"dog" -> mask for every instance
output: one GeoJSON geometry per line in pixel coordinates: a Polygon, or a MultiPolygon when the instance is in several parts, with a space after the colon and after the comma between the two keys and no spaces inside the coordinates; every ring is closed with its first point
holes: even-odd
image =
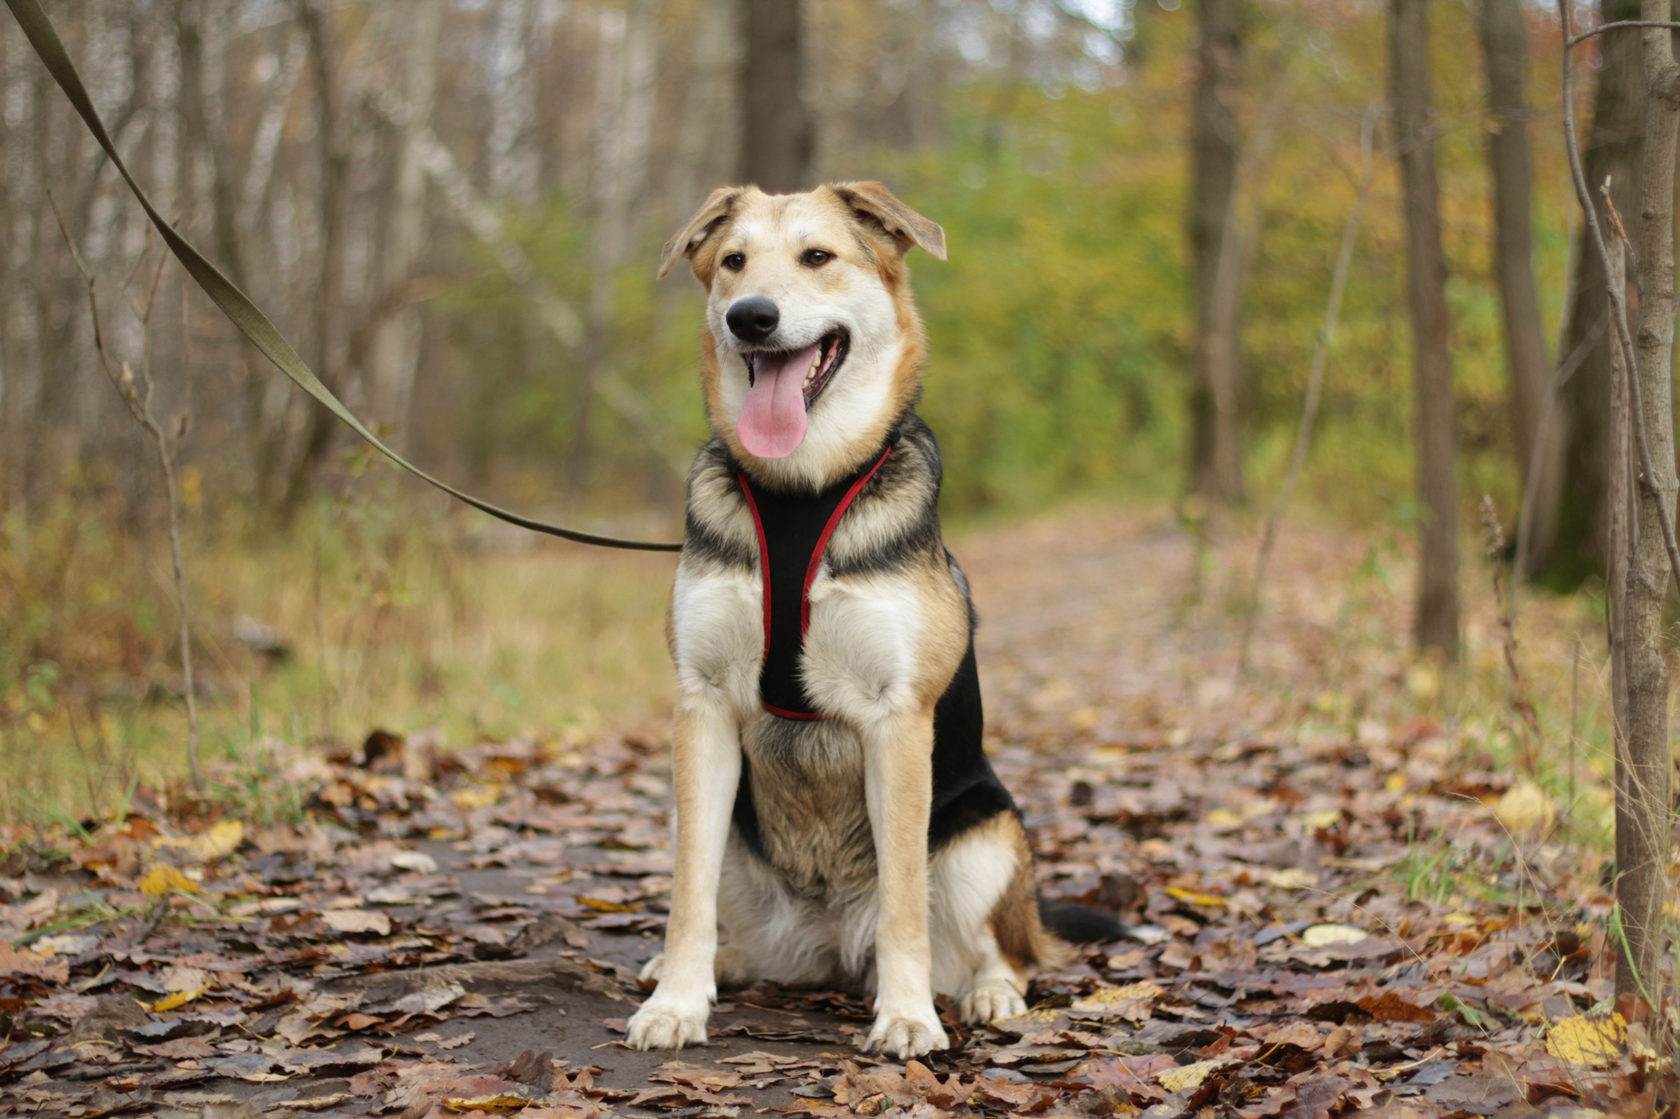
{"type": "Polygon", "coordinates": [[[674,884],[664,951],[641,974],[658,985],[628,1022],[628,1043],[643,1050],[703,1043],[718,984],[847,982],[875,992],[876,1017],[862,1047],[904,1060],[949,1045],[933,996],[955,998],[961,1018],[975,1024],[1023,1012],[1029,975],[1068,956],[1067,940],[1115,940],[1125,931],[1116,921],[1065,902],[1040,902],[1019,812],[983,752],[981,698],[973,642],[975,616],[966,579],[942,541],[937,509],[942,467],[934,435],[915,412],[927,345],[905,262],[912,247],[944,260],[944,231],[875,182],[845,182],[780,196],[741,186],[718,189],[662,250],[660,278],[682,257],[707,292],[702,384],[712,434],[689,473],[685,531],[666,630],[679,684],[672,743],[676,815],[674,884]]]}

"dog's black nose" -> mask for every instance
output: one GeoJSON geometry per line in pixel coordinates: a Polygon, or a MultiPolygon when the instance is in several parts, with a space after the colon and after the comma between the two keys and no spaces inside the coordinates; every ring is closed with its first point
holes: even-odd
{"type": "Polygon", "coordinates": [[[731,332],[742,341],[752,343],[762,343],[775,331],[779,323],[779,309],[773,301],[766,297],[756,296],[741,299],[733,303],[726,313],[726,322],[731,332]]]}

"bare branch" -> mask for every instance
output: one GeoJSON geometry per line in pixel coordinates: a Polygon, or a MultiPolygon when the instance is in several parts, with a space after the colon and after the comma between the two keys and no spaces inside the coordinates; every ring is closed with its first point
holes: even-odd
{"type": "Polygon", "coordinates": [[[1374,157],[1375,124],[1381,114],[1381,106],[1374,104],[1366,110],[1361,129],[1361,174],[1355,201],[1345,225],[1334,268],[1329,299],[1313,358],[1301,417],[1297,430],[1288,472],[1268,514],[1251,591],[1239,658],[1239,675],[1246,676],[1249,666],[1251,642],[1259,610],[1260,596],[1281,517],[1301,474],[1318,407],[1330,346],[1339,318],[1341,304],[1362,214],[1377,167],[1374,157]]]}
{"type": "MultiPolygon", "coordinates": [[[[1607,23],[1567,38],[1565,44],[1566,51],[1594,37],[1611,30],[1627,28],[1664,28],[1680,32],[1680,22],[1672,21],[1655,21],[1638,20],[1634,21],[1618,21],[1607,23]]],[[[1567,33],[1567,16],[1565,16],[1565,27],[1567,33]]]]}
{"type": "MultiPolygon", "coordinates": [[[[55,197],[48,191],[48,201],[76,267],[86,283],[95,347],[102,369],[134,418],[153,441],[164,481],[173,572],[178,611],[178,633],[188,725],[187,757],[194,788],[202,792],[205,784],[199,753],[199,728],[189,620],[189,602],[181,538],[179,489],[175,471],[180,442],[179,434],[173,440],[151,412],[150,403],[153,381],[143,369],[138,380],[128,362],[121,362],[120,372],[105,344],[94,276],[88,269],[71,236],[55,197]]],[[[149,318],[158,283],[155,274],[144,306],[136,311],[144,327],[149,327],[149,318]]],[[[178,430],[181,435],[187,428],[183,414],[178,430]]],[[[160,266],[165,257],[159,253],[160,266]]]]}

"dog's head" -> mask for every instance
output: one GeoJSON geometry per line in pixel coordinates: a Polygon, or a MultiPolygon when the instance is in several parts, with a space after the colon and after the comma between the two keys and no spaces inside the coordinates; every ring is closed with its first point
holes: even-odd
{"type": "Polygon", "coordinates": [[[659,275],[664,276],[679,256],[689,258],[695,277],[708,289],[705,391],[710,425],[752,474],[782,486],[820,488],[856,468],[914,402],[926,347],[922,324],[911,297],[905,255],[916,246],[943,260],[945,249],[942,228],[903,204],[880,182],[831,183],[804,194],[769,195],[752,186],[719,188],[663,249],[659,275]]]}

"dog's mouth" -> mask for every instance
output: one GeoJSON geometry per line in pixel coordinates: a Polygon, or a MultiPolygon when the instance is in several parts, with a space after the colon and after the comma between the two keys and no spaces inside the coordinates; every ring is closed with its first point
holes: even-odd
{"type": "Polygon", "coordinates": [[[761,369],[773,376],[803,368],[801,385],[804,404],[807,411],[844,361],[849,347],[849,335],[843,330],[837,330],[822,337],[812,346],[792,351],[749,351],[742,355],[748,376],[750,388],[755,386],[761,369]]]}
{"type": "Polygon", "coordinates": [[[807,412],[841,367],[849,351],[849,334],[841,328],[823,336],[810,346],[788,351],[756,350],[742,354],[750,386],[737,423],[737,435],[746,450],[759,458],[780,458],[792,453],[803,441],[807,427],[807,412]]]}

